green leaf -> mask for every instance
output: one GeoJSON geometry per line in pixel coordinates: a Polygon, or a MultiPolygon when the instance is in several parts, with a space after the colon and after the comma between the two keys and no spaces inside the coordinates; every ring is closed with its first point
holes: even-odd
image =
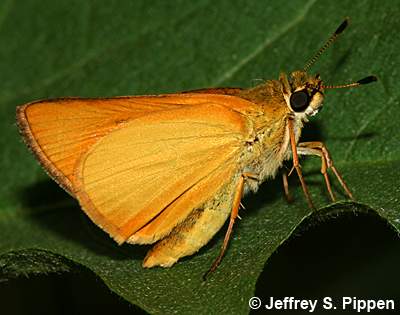
{"type": "MultiPolygon", "coordinates": [[[[152,313],[248,313],[248,298],[253,295],[257,279],[270,255],[309,217],[316,222],[322,217],[347,211],[358,212],[374,211],[383,218],[398,232],[400,227],[400,187],[398,177],[400,171],[399,92],[397,88],[400,38],[392,31],[397,29],[400,9],[391,2],[373,1],[343,1],[339,4],[331,1],[291,1],[284,4],[280,1],[182,1],[80,1],[19,1],[5,0],[0,5],[0,120],[1,174],[0,199],[0,281],[25,274],[67,271],[81,265],[92,271],[113,291],[128,301],[152,313]],[[219,251],[224,231],[197,254],[183,260],[171,269],[142,270],[141,263],[147,248],[139,246],[118,246],[87,219],[76,203],[44,174],[18,136],[14,118],[16,106],[40,98],[68,96],[102,96],[162,93],[213,86],[252,86],[257,79],[276,79],[280,71],[291,71],[302,67],[346,16],[352,17],[352,23],[338,41],[321,57],[312,70],[320,73],[323,79],[332,84],[352,82],[371,74],[379,76],[378,83],[354,89],[328,91],[323,111],[308,125],[305,134],[307,139],[325,141],[336,163],[356,196],[357,202],[345,201],[330,205],[319,170],[319,161],[315,159],[304,160],[304,170],[315,202],[321,209],[314,214],[308,209],[295,179],[290,183],[297,201],[289,206],[283,199],[279,180],[265,182],[258,194],[246,197],[243,202],[247,209],[240,214],[243,218],[235,227],[234,236],[221,266],[205,283],[201,278],[219,251]]],[[[339,184],[335,182],[335,190],[340,199],[345,200],[339,184]]]]}

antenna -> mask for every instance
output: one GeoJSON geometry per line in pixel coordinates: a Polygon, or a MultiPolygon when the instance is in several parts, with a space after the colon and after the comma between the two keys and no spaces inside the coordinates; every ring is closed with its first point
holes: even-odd
{"type": "Polygon", "coordinates": [[[340,85],[328,85],[326,86],[322,85],[321,88],[324,89],[334,89],[341,88],[356,87],[362,85],[368,84],[374,82],[378,80],[377,77],[372,75],[373,76],[368,76],[364,78],[353,83],[346,84],[340,85]]]}
{"type": "Polygon", "coordinates": [[[347,16],[345,19],[331,36],[325,43],[311,59],[309,59],[303,69],[305,73],[312,65],[313,65],[326,49],[337,39],[338,35],[339,35],[345,30],[349,23],[349,19],[347,16]]]}

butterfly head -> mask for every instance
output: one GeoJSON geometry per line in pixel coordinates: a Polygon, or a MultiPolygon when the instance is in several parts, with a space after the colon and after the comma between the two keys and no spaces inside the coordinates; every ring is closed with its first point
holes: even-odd
{"type": "Polygon", "coordinates": [[[285,74],[281,74],[279,79],[281,83],[283,96],[284,96],[286,103],[290,110],[295,116],[299,116],[302,120],[307,121],[306,117],[315,115],[321,109],[324,98],[323,90],[328,89],[354,87],[373,82],[378,80],[375,76],[369,76],[353,83],[338,85],[325,85],[320,78],[319,74],[311,75],[307,72],[313,64],[317,61],[319,57],[336,39],[344,30],[348,25],[350,19],[346,18],[331,36],[312,58],[308,61],[302,70],[292,72],[288,78],[285,74]]]}
{"type": "Polygon", "coordinates": [[[284,90],[283,92],[285,100],[291,111],[295,114],[310,116],[315,115],[321,107],[324,99],[322,82],[319,75],[309,75],[304,71],[296,71],[291,73],[289,79],[285,78],[285,75],[281,75],[280,79],[283,84],[284,90]]]}

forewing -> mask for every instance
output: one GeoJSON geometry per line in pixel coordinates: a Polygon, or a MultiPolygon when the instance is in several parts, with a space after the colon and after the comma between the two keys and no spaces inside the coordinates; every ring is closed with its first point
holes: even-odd
{"type": "Polygon", "coordinates": [[[167,108],[173,108],[174,104],[170,104],[163,102],[157,102],[158,98],[153,96],[151,102],[139,97],[122,97],[106,99],[88,99],[72,98],[33,102],[17,108],[17,122],[26,142],[46,170],[63,188],[72,193],[74,182],[73,172],[78,159],[96,141],[125,122],[149,113],[167,108]]]}
{"type": "Polygon", "coordinates": [[[252,104],[235,97],[235,102],[228,96],[220,95],[190,93],[186,94],[172,94],[156,96],[141,96],[95,99],[71,98],[41,101],[30,103],[17,108],[17,121],[20,131],[26,142],[50,176],[71,194],[75,185],[74,170],[80,157],[96,142],[110,132],[123,126],[128,122],[155,112],[172,110],[187,106],[216,103],[226,106],[234,104],[239,112],[250,110],[252,104]]]}
{"type": "MultiPolygon", "coordinates": [[[[93,221],[104,229],[119,243],[126,241],[129,237],[154,219],[170,205],[181,198],[204,179],[223,167],[230,168],[236,164],[252,131],[251,121],[235,110],[230,109],[219,103],[212,102],[209,98],[204,104],[198,102],[192,106],[185,106],[172,110],[156,112],[133,120],[102,138],[83,155],[75,172],[76,186],[74,192],[83,208],[93,221]]],[[[200,197],[191,204],[200,202],[200,197]]]]}

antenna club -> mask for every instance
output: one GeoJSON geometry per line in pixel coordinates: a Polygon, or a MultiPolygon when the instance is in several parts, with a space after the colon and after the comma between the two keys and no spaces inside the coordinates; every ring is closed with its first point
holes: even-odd
{"type": "Polygon", "coordinates": [[[379,80],[378,79],[376,76],[372,75],[367,77],[366,77],[356,82],[357,83],[361,85],[368,84],[379,80]]]}
{"type": "Polygon", "coordinates": [[[348,18],[350,17],[346,17],[345,19],[340,25],[334,33],[335,35],[339,35],[340,34],[346,29],[349,24],[350,19],[348,18]]]}
{"type": "Polygon", "coordinates": [[[309,59],[303,69],[306,72],[317,60],[324,51],[337,39],[338,35],[342,33],[348,25],[349,23],[349,18],[346,18],[340,25],[336,30],[325,43],[317,52],[311,59],[309,59]]]}

